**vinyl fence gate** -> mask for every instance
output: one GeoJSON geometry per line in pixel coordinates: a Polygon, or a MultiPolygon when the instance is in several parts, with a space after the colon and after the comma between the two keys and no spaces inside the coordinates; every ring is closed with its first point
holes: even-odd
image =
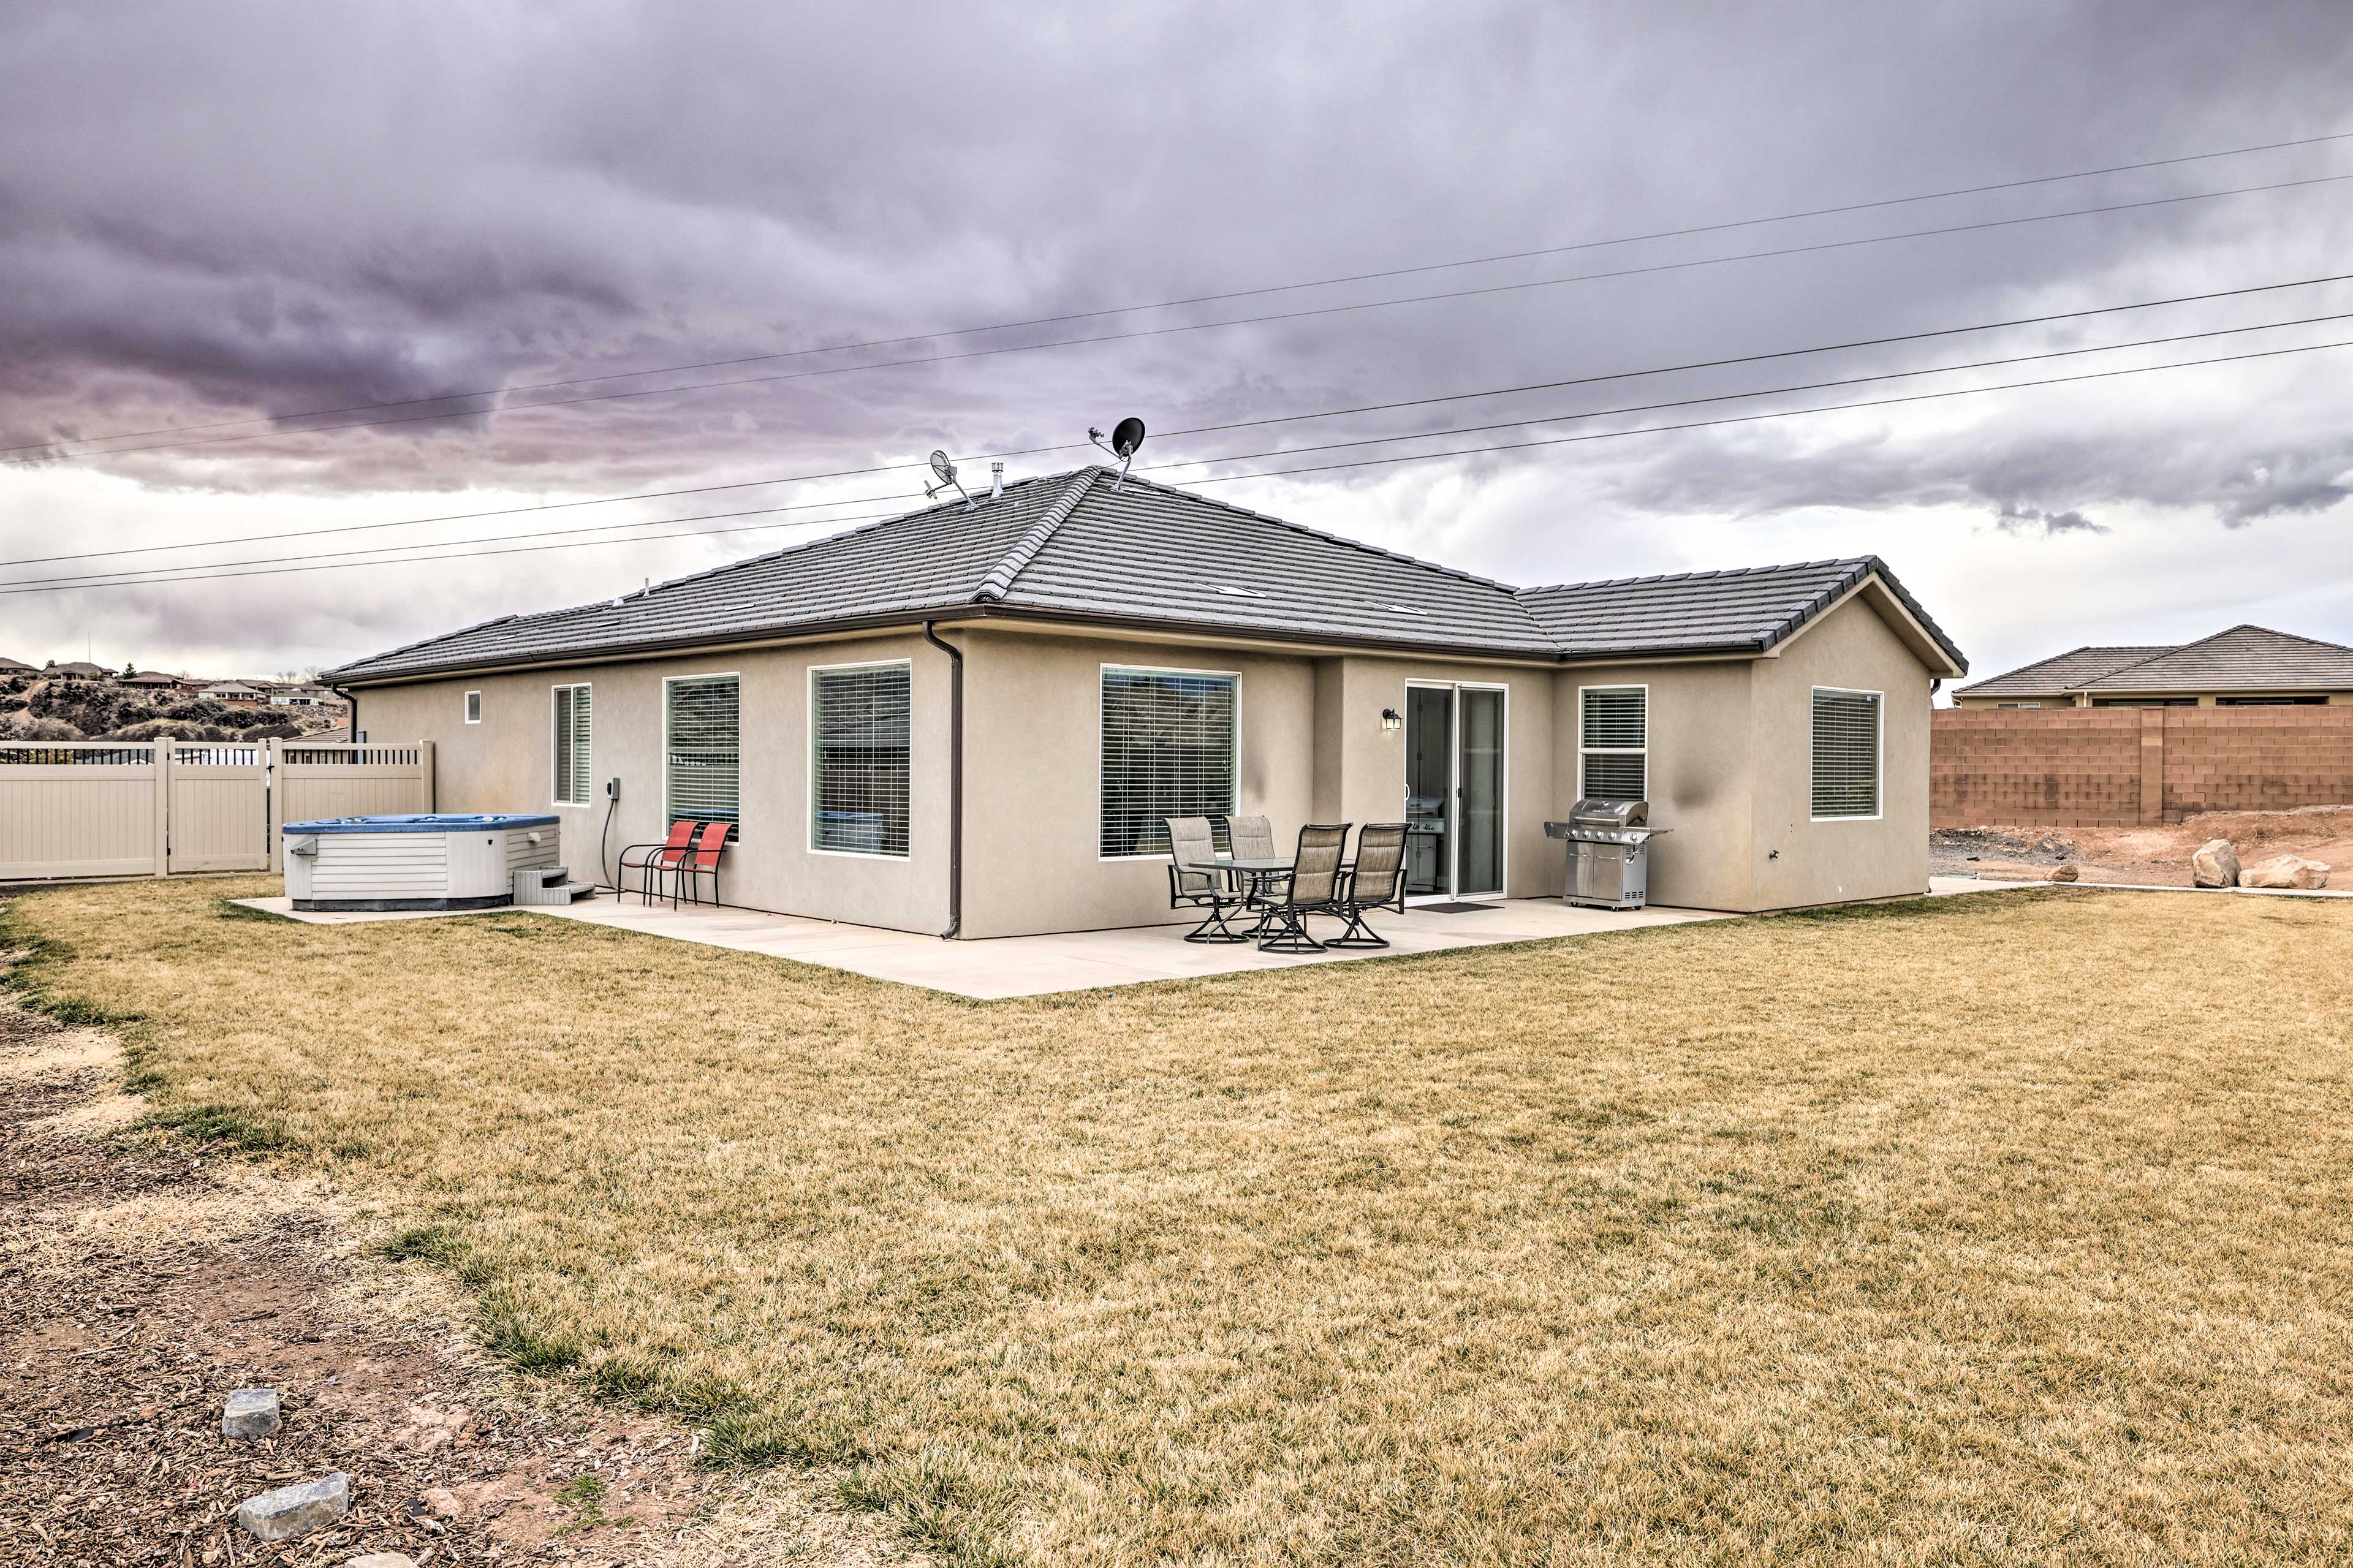
{"type": "Polygon", "coordinates": [[[330,816],[429,812],[435,808],[434,749],[431,742],[393,746],[313,743],[297,740],[242,742],[0,742],[0,881],[80,879],[212,871],[269,870],[281,867],[279,823],[330,816]]]}

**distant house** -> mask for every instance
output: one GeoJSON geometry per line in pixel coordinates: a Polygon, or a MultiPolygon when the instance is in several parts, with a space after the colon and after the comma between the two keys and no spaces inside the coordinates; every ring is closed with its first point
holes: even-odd
{"type": "Polygon", "coordinates": [[[205,686],[197,694],[202,698],[232,705],[257,706],[263,704],[266,694],[255,687],[239,681],[226,681],[205,686]]]}
{"type": "Polygon", "coordinates": [[[111,679],[114,672],[93,663],[78,661],[52,666],[43,672],[54,679],[86,680],[107,680],[111,679]]]}
{"type": "Polygon", "coordinates": [[[116,683],[123,686],[159,692],[173,692],[195,689],[199,684],[184,678],[159,671],[141,671],[122,678],[116,683]]]}
{"type": "Polygon", "coordinates": [[[0,658],[0,679],[26,673],[37,673],[36,667],[5,658],[0,658]]]}
{"type": "Polygon", "coordinates": [[[2176,646],[2083,647],[1955,690],[1954,704],[1960,708],[2003,708],[2316,705],[2353,703],[2353,648],[2242,624],[2196,642],[2176,646]]]}
{"type": "Polygon", "coordinates": [[[270,692],[269,700],[271,706],[322,708],[342,706],[342,700],[323,689],[313,687],[284,687],[270,692]]]}

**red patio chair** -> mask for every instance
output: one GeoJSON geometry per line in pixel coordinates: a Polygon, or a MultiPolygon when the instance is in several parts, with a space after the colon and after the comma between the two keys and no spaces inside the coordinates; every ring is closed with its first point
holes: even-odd
{"type": "Polygon", "coordinates": [[[616,877],[617,901],[625,895],[627,873],[633,868],[641,871],[640,897],[649,905],[660,877],[681,868],[699,823],[691,819],[673,822],[666,841],[624,847],[616,877]],[[633,861],[631,856],[638,851],[649,851],[633,861]]]}
{"type": "Polygon", "coordinates": [[[717,906],[717,879],[722,857],[733,827],[731,823],[712,822],[703,826],[693,848],[679,865],[679,886],[682,886],[690,901],[701,902],[695,879],[707,875],[712,879],[712,903],[717,906]]]}

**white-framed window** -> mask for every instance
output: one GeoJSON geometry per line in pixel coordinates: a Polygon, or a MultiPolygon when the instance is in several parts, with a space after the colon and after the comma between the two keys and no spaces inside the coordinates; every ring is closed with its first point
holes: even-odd
{"type": "Polygon", "coordinates": [[[1166,856],[1171,850],[1164,819],[1170,816],[1208,816],[1222,842],[1225,818],[1236,811],[1239,743],[1239,674],[1103,665],[1100,679],[1100,731],[1099,856],[1106,859],[1166,856]]]}
{"type": "Polygon", "coordinates": [[[464,723],[474,724],[481,722],[482,708],[482,693],[478,689],[464,692],[463,708],[464,723]]]}
{"type": "Polygon", "coordinates": [[[1647,801],[1647,686],[1585,687],[1579,689],[1579,795],[1584,798],[1647,801]]]}
{"type": "Polygon", "coordinates": [[[552,801],[560,805],[586,806],[592,803],[594,784],[592,773],[592,688],[586,683],[552,687],[552,801]]]}
{"type": "Polygon", "coordinates": [[[664,684],[664,780],[666,824],[686,821],[734,823],[733,840],[740,841],[740,680],[735,673],[665,679],[664,684]]]}
{"type": "Polygon", "coordinates": [[[911,662],[813,668],[810,672],[810,847],[814,852],[905,858],[909,855],[911,764],[911,662]]]}
{"type": "Polygon", "coordinates": [[[2040,701],[2025,701],[2023,702],[1998,702],[1994,705],[1999,709],[2038,710],[2042,707],[2040,701]]]}
{"type": "Polygon", "coordinates": [[[1812,689],[1811,752],[1811,816],[1814,820],[1878,818],[1881,815],[1883,777],[1883,693],[1818,687],[1812,689]]]}

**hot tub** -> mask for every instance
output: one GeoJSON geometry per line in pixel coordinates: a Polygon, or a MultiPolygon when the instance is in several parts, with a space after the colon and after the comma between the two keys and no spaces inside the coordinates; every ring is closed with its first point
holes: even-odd
{"type": "Polygon", "coordinates": [[[353,817],[289,823],[282,826],[288,895],[298,910],[466,910],[510,904],[514,871],[554,867],[558,862],[560,818],[552,815],[409,815],[353,817]]]}

